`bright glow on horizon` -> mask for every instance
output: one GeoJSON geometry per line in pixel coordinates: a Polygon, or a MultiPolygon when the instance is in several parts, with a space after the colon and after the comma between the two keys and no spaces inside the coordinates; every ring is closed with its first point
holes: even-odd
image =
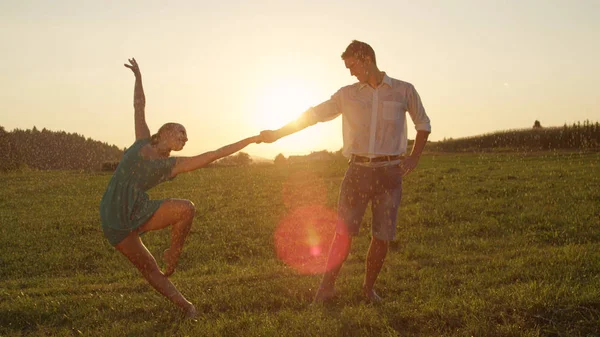
{"type": "MultiPolygon", "coordinates": [[[[251,114],[250,123],[255,130],[272,129],[277,129],[299,118],[307,109],[320,103],[328,96],[324,94],[308,80],[297,73],[288,73],[259,82],[255,90],[248,93],[250,103],[254,103],[254,108],[250,110],[251,114]]],[[[319,151],[325,149],[323,143],[340,144],[333,148],[329,147],[330,151],[338,150],[341,146],[341,133],[329,132],[323,132],[324,128],[331,129],[336,127],[341,130],[341,126],[332,121],[328,123],[320,123],[316,126],[312,126],[299,132],[283,138],[272,144],[265,145],[273,152],[268,156],[271,160],[278,153],[282,153],[286,156],[306,153],[308,151],[319,151]]]]}
{"type": "Polygon", "coordinates": [[[283,79],[271,82],[260,89],[256,96],[255,116],[258,116],[258,120],[262,127],[273,128],[278,128],[296,119],[306,110],[310,107],[310,103],[315,101],[316,94],[311,92],[306,83],[283,78],[283,79]]]}

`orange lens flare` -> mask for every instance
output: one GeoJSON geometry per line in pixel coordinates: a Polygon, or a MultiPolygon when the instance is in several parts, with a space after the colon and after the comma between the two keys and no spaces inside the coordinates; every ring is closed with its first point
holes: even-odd
{"type": "MultiPolygon", "coordinates": [[[[297,208],[285,216],[279,224],[274,234],[274,241],[277,255],[282,261],[302,274],[317,274],[322,273],[328,270],[328,258],[327,253],[332,240],[335,234],[337,217],[335,212],[320,205],[312,205],[297,208]]],[[[330,268],[342,262],[341,261],[329,261],[330,268]]]]}

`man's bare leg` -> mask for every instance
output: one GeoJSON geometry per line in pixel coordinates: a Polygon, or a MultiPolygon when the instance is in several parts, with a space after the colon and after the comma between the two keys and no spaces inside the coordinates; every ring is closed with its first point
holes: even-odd
{"type": "Polygon", "coordinates": [[[332,298],[335,294],[335,283],[344,262],[349,254],[352,238],[347,235],[336,233],[332,242],[329,253],[326,267],[326,271],[323,276],[321,283],[313,301],[314,302],[324,302],[332,298]]]}
{"type": "Polygon", "coordinates": [[[380,302],[381,298],[377,295],[373,289],[376,280],[381,270],[388,251],[388,241],[381,240],[373,237],[370,246],[366,262],[366,272],[363,287],[363,293],[368,302],[380,302]]]}

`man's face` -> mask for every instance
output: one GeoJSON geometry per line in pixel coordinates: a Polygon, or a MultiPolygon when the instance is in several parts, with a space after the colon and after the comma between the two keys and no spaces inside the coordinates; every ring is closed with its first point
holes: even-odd
{"type": "Polygon", "coordinates": [[[368,76],[367,65],[368,59],[361,61],[355,57],[351,56],[344,59],[345,67],[350,70],[351,76],[355,76],[359,82],[363,83],[368,80],[368,76]]]}

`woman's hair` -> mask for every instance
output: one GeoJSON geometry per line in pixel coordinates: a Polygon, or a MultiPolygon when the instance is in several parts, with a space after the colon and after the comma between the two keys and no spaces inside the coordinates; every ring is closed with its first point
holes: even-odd
{"type": "Polygon", "coordinates": [[[151,136],[151,143],[152,145],[156,145],[159,142],[161,134],[174,127],[180,125],[177,123],[170,122],[161,126],[157,132],[151,136]]]}

